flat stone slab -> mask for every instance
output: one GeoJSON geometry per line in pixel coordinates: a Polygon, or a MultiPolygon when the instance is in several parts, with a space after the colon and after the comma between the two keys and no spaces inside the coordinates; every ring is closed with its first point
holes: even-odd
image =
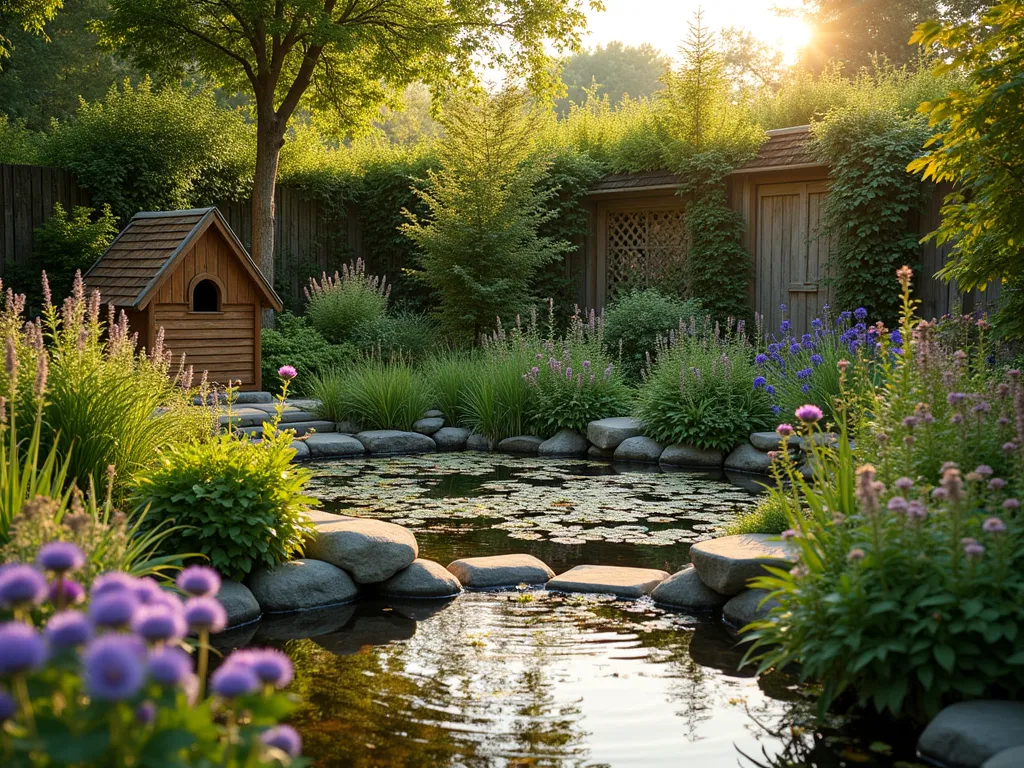
{"type": "Polygon", "coordinates": [[[586,455],[589,447],[588,440],[574,430],[560,430],[556,435],[540,444],[537,455],[545,457],[582,457],[586,455]]]}
{"type": "Polygon", "coordinates": [[[631,417],[611,417],[590,422],[587,427],[587,439],[601,449],[612,450],[619,446],[624,440],[643,434],[643,425],[639,420],[631,417]]]}
{"type": "Polygon", "coordinates": [[[281,429],[294,431],[296,435],[300,437],[317,433],[335,433],[336,423],[331,421],[316,420],[307,422],[294,422],[281,425],[281,429]]]}
{"type": "MultiPolygon", "coordinates": [[[[781,449],[782,439],[776,431],[752,432],[749,437],[750,443],[756,448],[761,451],[775,451],[781,449]]],[[[794,438],[790,440],[790,446],[799,443],[799,438],[794,438]]]]}
{"type": "Polygon", "coordinates": [[[274,397],[270,392],[262,391],[257,392],[236,392],[234,403],[239,405],[260,404],[269,404],[275,401],[274,397]]]}
{"type": "Polygon", "coordinates": [[[544,442],[544,439],[536,436],[528,435],[516,436],[503,439],[496,445],[497,452],[522,455],[538,455],[539,446],[544,442]]]}
{"type": "Polygon", "coordinates": [[[659,459],[660,464],[667,466],[705,468],[721,468],[724,462],[724,454],[716,449],[703,449],[687,444],[676,443],[666,447],[659,459]]]}
{"type": "Polygon", "coordinates": [[[312,457],[341,457],[362,455],[366,452],[362,442],[351,436],[330,432],[324,432],[311,435],[305,439],[305,443],[309,450],[312,457]]]}
{"type": "Polygon", "coordinates": [[[547,586],[550,591],[610,594],[627,598],[636,598],[649,594],[662,582],[670,576],[667,572],[654,569],[615,566],[579,565],[549,581],[547,586]]]}
{"type": "Polygon", "coordinates": [[[918,741],[918,751],[921,756],[949,768],[978,768],[1003,751],[1024,745],[1024,702],[1016,702],[993,700],[977,700],[956,703],[942,710],[927,726],[918,741]]]}
{"type": "Polygon", "coordinates": [[[446,568],[459,580],[464,587],[476,589],[486,589],[515,586],[519,584],[544,584],[555,575],[551,568],[534,556],[526,554],[511,554],[506,555],[465,558],[454,561],[446,568]]]}
{"type": "Polygon", "coordinates": [[[988,759],[982,764],[981,768],[1021,768],[1024,764],[1024,746],[1018,746],[1000,752],[988,759]]]}
{"type": "Polygon", "coordinates": [[[260,604],[249,589],[240,582],[224,580],[216,597],[225,609],[228,619],[227,628],[234,627],[257,620],[262,613],[260,604]]]}
{"type": "Polygon", "coordinates": [[[650,595],[656,602],[676,608],[698,612],[711,612],[719,610],[730,598],[712,590],[703,583],[692,566],[688,566],[661,582],[650,595]]]}
{"type": "Polygon", "coordinates": [[[487,452],[491,450],[492,444],[492,440],[483,435],[473,433],[467,438],[466,449],[472,451],[480,451],[487,452]]]}
{"type": "Polygon", "coordinates": [[[769,594],[767,590],[757,589],[745,590],[727,601],[722,608],[723,616],[726,622],[739,630],[751,622],[767,618],[771,610],[779,604],[777,600],[771,599],[762,604],[765,598],[769,594]]]}
{"type": "Polygon", "coordinates": [[[726,458],[724,462],[724,467],[729,470],[754,474],[768,474],[772,461],[766,452],[759,450],[749,443],[745,442],[736,447],[726,458]]]}
{"type": "Polygon", "coordinates": [[[317,559],[304,558],[279,564],[271,569],[261,569],[251,573],[247,579],[246,584],[264,612],[271,613],[304,610],[348,602],[356,598],[357,588],[347,573],[331,564],[317,559]]]}
{"type": "Polygon", "coordinates": [[[465,450],[470,434],[469,430],[461,428],[451,427],[443,427],[436,432],[431,436],[434,441],[438,451],[460,451],[465,450]]]}
{"type": "Polygon", "coordinates": [[[295,450],[296,454],[292,461],[299,461],[309,459],[311,455],[310,449],[304,440],[292,440],[291,447],[295,450]]]}
{"type": "Polygon", "coordinates": [[[623,440],[615,449],[613,458],[617,461],[624,461],[648,463],[657,463],[664,450],[664,446],[651,438],[644,436],[634,436],[623,440]]]}
{"type": "Polygon", "coordinates": [[[306,544],[305,553],[308,557],[322,560],[347,571],[358,584],[381,583],[414,562],[418,554],[418,545],[412,532],[402,526],[379,520],[352,517],[335,522],[317,525],[317,536],[306,544]]]}
{"type": "Polygon", "coordinates": [[[749,580],[766,574],[763,565],[790,568],[796,562],[797,548],[789,542],[779,541],[777,536],[765,534],[740,534],[695,543],[690,549],[690,557],[698,574],[705,585],[724,595],[735,595],[747,589],[749,580]]]}
{"type": "Polygon", "coordinates": [[[448,598],[461,592],[462,587],[460,582],[452,573],[436,562],[424,559],[416,559],[411,565],[397,573],[378,587],[379,593],[387,597],[406,598],[448,598]]]}
{"type": "Polygon", "coordinates": [[[426,417],[416,421],[412,427],[413,431],[424,435],[431,436],[443,427],[445,423],[444,419],[440,417],[426,417]]]}
{"type": "Polygon", "coordinates": [[[372,430],[358,433],[354,436],[364,447],[367,453],[374,455],[426,453],[436,451],[436,445],[430,437],[419,433],[394,430],[372,430]]]}

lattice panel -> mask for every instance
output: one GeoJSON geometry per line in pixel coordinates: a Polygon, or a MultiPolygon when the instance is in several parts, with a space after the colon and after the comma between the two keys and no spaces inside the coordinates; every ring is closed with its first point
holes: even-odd
{"type": "Polygon", "coordinates": [[[620,287],[654,287],[671,276],[675,281],[684,280],[688,241],[682,210],[646,211],[608,211],[606,238],[607,247],[606,296],[611,298],[620,287]]]}

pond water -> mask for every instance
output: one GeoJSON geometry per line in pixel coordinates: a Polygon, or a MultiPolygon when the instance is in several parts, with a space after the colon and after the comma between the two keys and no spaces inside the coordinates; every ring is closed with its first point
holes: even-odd
{"type": "MultiPolygon", "coordinates": [[[[316,612],[273,617],[222,637],[223,646],[274,645],[285,648],[297,665],[294,687],[305,703],[293,719],[316,766],[368,768],[400,767],[615,768],[622,766],[748,766],[890,766],[913,751],[878,729],[853,722],[814,723],[814,692],[782,672],[758,678],[740,664],[742,649],[718,617],[691,616],[658,608],[649,599],[619,602],[608,597],[559,595],[534,588],[493,593],[465,593],[449,601],[370,601],[316,612]]],[[[510,459],[455,454],[314,465],[314,491],[327,509],[393,520],[415,529],[422,556],[446,563],[456,557],[526,551],[538,555],[558,571],[585,562],[675,569],[686,561],[690,543],[710,536],[755,500],[751,486],[732,485],[725,476],[633,470],[587,462],[510,459]]]]}

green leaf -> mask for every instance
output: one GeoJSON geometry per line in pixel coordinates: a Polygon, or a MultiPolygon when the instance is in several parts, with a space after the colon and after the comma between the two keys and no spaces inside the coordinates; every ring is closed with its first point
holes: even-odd
{"type": "Polygon", "coordinates": [[[956,654],[950,646],[943,644],[937,644],[933,650],[933,653],[936,660],[947,672],[952,672],[955,665],[956,658],[956,654]]]}

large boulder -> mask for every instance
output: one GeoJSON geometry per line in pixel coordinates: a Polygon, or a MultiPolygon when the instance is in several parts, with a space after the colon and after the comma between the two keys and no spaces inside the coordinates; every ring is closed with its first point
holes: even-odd
{"type": "Polygon", "coordinates": [[[534,556],[526,554],[504,555],[476,557],[459,559],[449,564],[447,570],[453,574],[464,587],[476,589],[488,589],[515,586],[519,584],[543,584],[555,575],[553,570],[534,556]]]}
{"type": "Polygon", "coordinates": [[[418,545],[412,532],[397,524],[366,518],[348,518],[337,522],[318,525],[315,538],[307,542],[305,552],[306,556],[327,562],[348,572],[357,583],[363,584],[383,582],[413,563],[418,554],[418,545]]]}
{"type": "Polygon", "coordinates": [[[725,621],[734,627],[739,629],[754,621],[767,618],[771,610],[780,604],[774,599],[765,600],[769,591],[760,589],[749,589],[731,598],[724,604],[722,611],[725,621]]]}
{"type": "Polygon", "coordinates": [[[746,441],[733,449],[726,458],[724,464],[725,469],[735,471],[756,474],[769,474],[772,460],[766,452],[759,450],[746,441]]]}
{"type": "Polygon", "coordinates": [[[664,446],[649,437],[643,436],[635,436],[623,440],[616,448],[614,452],[614,460],[619,461],[649,463],[657,463],[664,450],[664,446]]]}
{"type": "Polygon", "coordinates": [[[438,451],[460,451],[465,450],[470,434],[469,430],[455,427],[443,427],[433,434],[432,436],[438,451]]]}
{"type": "Polygon", "coordinates": [[[662,465],[677,467],[718,468],[722,466],[724,459],[722,452],[716,449],[703,449],[687,444],[676,443],[665,448],[659,460],[662,465]]]}
{"type": "Polygon", "coordinates": [[[355,437],[371,455],[394,455],[432,452],[436,450],[436,445],[430,437],[416,432],[407,432],[396,430],[372,430],[358,433],[355,437]]]}
{"type": "Polygon", "coordinates": [[[250,573],[246,584],[264,612],[271,613],[304,610],[349,602],[356,597],[357,588],[347,573],[331,564],[317,559],[305,558],[278,564],[272,568],[264,568],[250,573]]]}
{"type": "Polygon", "coordinates": [[[350,436],[338,433],[319,433],[308,436],[304,441],[312,457],[338,457],[359,456],[364,454],[365,450],[362,443],[350,436]]]}
{"type": "Polygon", "coordinates": [[[497,451],[503,453],[526,455],[537,455],[539,447],[544,441],[544,439],[536,436],[528,435],[508,437],[502,440],[497,444],[497,451]]]}
{"type": "Polygon", "coordinates": [[[589,444],[586,438],[572,430],[565,429],[560,431],[551,438],[541,443],[538,449],[538,455],[544,457],[584,457],[587,453],[589,444]]]}
{"type": "Polygon", "coordinates": [[[925,759],[950,768],[978,768],[1003,751],[1024,745],[1024,702],[1016,702],[993,700],[977,700],[956,703],[942,710],[927,726],[918,741],[918,752],[925,759]]]}
{"type": "Polygon", "coordinates": [[[494,442],[489,438],[483,435],[474,433],[467,438],[466,449],[472,451],[478,451],[487,452],[491,450],[494,442]]]}
{"type": "Polygon", "coordinates": [[[250,590],[240,582],[226,580],[221,582],[221,587],[216,596],[217,600],[221,603],[227,613],[228,621],[227,626],[230,628],[249,623],[258,619],[261,614],[261,606],[250,590]]]}
{"type": "Polygon", "coordinates": [[[378,586],[379,594],[387,597],[406,598],[447,598],[459,593],[462,585],[453,574],[438,563],[424,559],[416,559],[412,564],[378,586]]]}
{"type": "Polygon", "coordinates": [[[670,575],[666,572],[654,569],[615,566],[579,565],[557,576],[548,582],[548,589],[553,591],[610,594],[627,598],[636,598],[649,594],[670,575]]]}
{"type": "Polygon", "coordinates": [[[416,421],[412,427],[413,431],[424,435],[431,436],[443,427],[445,423],[443,418],[439,417],[425,417],[416,421]]]}
{"type": "Polygon", "coordinates": [[[712,539],[694,544],[688,552],[698,574],[705,585],[724,595],[735,595],[746,589],[750,579],[765,575],[764,565],[789,568],[796,562],[797,550],[791,543],[779,541],[777,536],[765,534],[743,534],[712,539]]]}
{"type": "Polygon", "coordinates": [[[1024,764],[1024,746],[1017,746],[1000,752],[988,759],[983,763],[981,768],[1021,768],[1024,764]]]}
{"type": "Polygon", "coordinates": [[[350,516],[342,515],[319,509],[308,509],[303,513],[307,521],[316,526],[340,522],[347,519],[354,519],[350,516]]]}
{"type": "Polygon", "coordinates": [[[587,427],[587,439],[599,448],[607,450],[614,450],[625,440],[643,434],[643,424],[638,420],[631,417],[611,417],[590,422],[587,427]]]}
{"type": "Polygon", "coordinates": [[[661,582],[650,595],[656,602],[676,608],[697,612],[711,612],[719,610],[730,598],[712,590],[703,583],[692,566],[688,566],[661,582]]]}
{"type": "MultiPolygon", "coordinates": [[[[782,442],[782,438],[776,431],[752,432],[749,437],[750,443],[759,450],[766,452],[780,450],[782,442]]],[[[790,445],[794,446],[799,442],[798,438],[790,441],[790,445]]]]}

